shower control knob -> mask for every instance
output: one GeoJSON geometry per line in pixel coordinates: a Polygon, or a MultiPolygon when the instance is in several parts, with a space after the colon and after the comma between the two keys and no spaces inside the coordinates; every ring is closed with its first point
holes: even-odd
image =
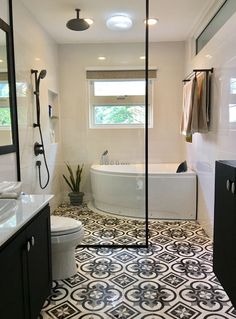
{"type": "Polygon", "coordinates": [[[34,152],[35,156],[39,156],[37,155],[42,154],[44,153],[44,149],[43,145],[38,143],[39,142],[35,142],[34,147],[34,152]]]}
{"type": "Polygon", "coordinates": [[[235,194],[236,187],[235,186],[235,182],[232,182],[231,189],[232,194],[235,194]]]}
{"type": "Polygon", "coordinates": [[[229,192],[231,189],[231,183],[229,179],[226,181],[226,187],[229,192]]]}

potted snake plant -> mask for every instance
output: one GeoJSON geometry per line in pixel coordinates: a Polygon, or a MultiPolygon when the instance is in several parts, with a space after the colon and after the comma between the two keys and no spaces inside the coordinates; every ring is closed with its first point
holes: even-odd
{"type": "Polygon", "coordinates": [[[70,204],[76,206],[78,206],[82,204],[83,203],[83,199],[84,193],[80,191],[81,176],[83,169],[84,165],[83,163],[80,167],[79,163],[78,165],[74,175],[72,168],[68,163],[66,163],[66,167],[67,167],[69,173],[69,177],[66,177],[63,173],[63,177],[66,182],[71,190],[71,191],[68,195],[70,199],[70,204]]]}

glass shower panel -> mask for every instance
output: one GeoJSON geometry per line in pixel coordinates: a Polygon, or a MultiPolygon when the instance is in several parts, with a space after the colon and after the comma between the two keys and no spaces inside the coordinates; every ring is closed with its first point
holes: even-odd
{"type": "Polygon", "coordinates": [[[144,21],[146,17],[146,1],[127,0],[111,1],[105,12],[106,20],[117,14],[132,19],[128,29],[118,25],[111,27],[106,25],[106,30],[112,35],[113,41],[105,44],[101,37],[100,43],[90,43],[94,53],[92,64],[86,65],[86,77],[88,85],[89,105],[89,126],[87,137],[88,159],[92,164],[90,170],[92,197],[90,208],[92,212],[88,229],[88,236],[94,241],[84,241],[85,245],[89,244],[98,246],[102,245],[125,246],[136,246],[145,245],[147,241],[147,230],[145,191],[145,124],[146,104],[145,59],[145,26],[144,21]],[[99,55],[104,59],[98,59],[99,55]]]}

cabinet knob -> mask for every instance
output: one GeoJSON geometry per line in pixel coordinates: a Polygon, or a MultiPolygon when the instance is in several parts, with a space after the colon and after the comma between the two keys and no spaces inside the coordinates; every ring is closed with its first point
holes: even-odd
{"type": "Polygon", "coordinates": [[[229,192],[231,189],[231,183],[229,179],[226,181],[226,187],[229,192]]]}
{"type": "Polygon", "coordinates": [[[31,245],[34,246],[35,244],[35,239],[33,235],[31,238],[31,245]]]}
{"type": "Polygon", "coordinates": [[[31,248],[31,246],[30,241],[27,241],[27,251],[29,252],[31,248]]]}
{"type": "Polygon", "coordinates": [[[235,182],[232,182],[231,189],[232,194],[235,194],[236,187],[235,186],[235,182]]]}

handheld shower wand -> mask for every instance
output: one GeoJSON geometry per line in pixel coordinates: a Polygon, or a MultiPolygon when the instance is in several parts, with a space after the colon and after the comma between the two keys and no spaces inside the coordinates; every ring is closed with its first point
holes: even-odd
{"type": "Polygon", "coordinates": [[[39,89],[40,85],[40,80],[44,78],[45,78],[47,71],[44,69],[40,71],[39,76],[38,74],[38,70],[36,70],[32,69],[30,73],[35,75],[35,89],[34,94],[36,97],[36,116],[37,122],[32,124],[35,127],[39,127],[40,125],[40,99],[39,95],[40,95],[39,89]]]}
{"type": "Polygon", "coordinates": [[[42,185],[41,174],[41,161],[36,161],[36,166],[38,167],[39,181],[39,182],[41,189],[45,189],[47,186],[49,182],[50,178],[50,174],[47,163],[43,138],[42,133],[40,119],[40,80],[46,77],[47,71],[44,69],[40,71],[39,76],[38,74],[38,70],[31,69],[31,74],[34,74],[35,78],[35,91],[33,92],[36,97],[36,123],[32,123],[34,128],[38,127],[40,136],[41,144],[37,142],[35,142],[34,147],[34,153],[36,157],[40,154],[42,154],[43,155],[45,167],[47,172],[47,180],[45,184],[46,185],[42,185]]]}

